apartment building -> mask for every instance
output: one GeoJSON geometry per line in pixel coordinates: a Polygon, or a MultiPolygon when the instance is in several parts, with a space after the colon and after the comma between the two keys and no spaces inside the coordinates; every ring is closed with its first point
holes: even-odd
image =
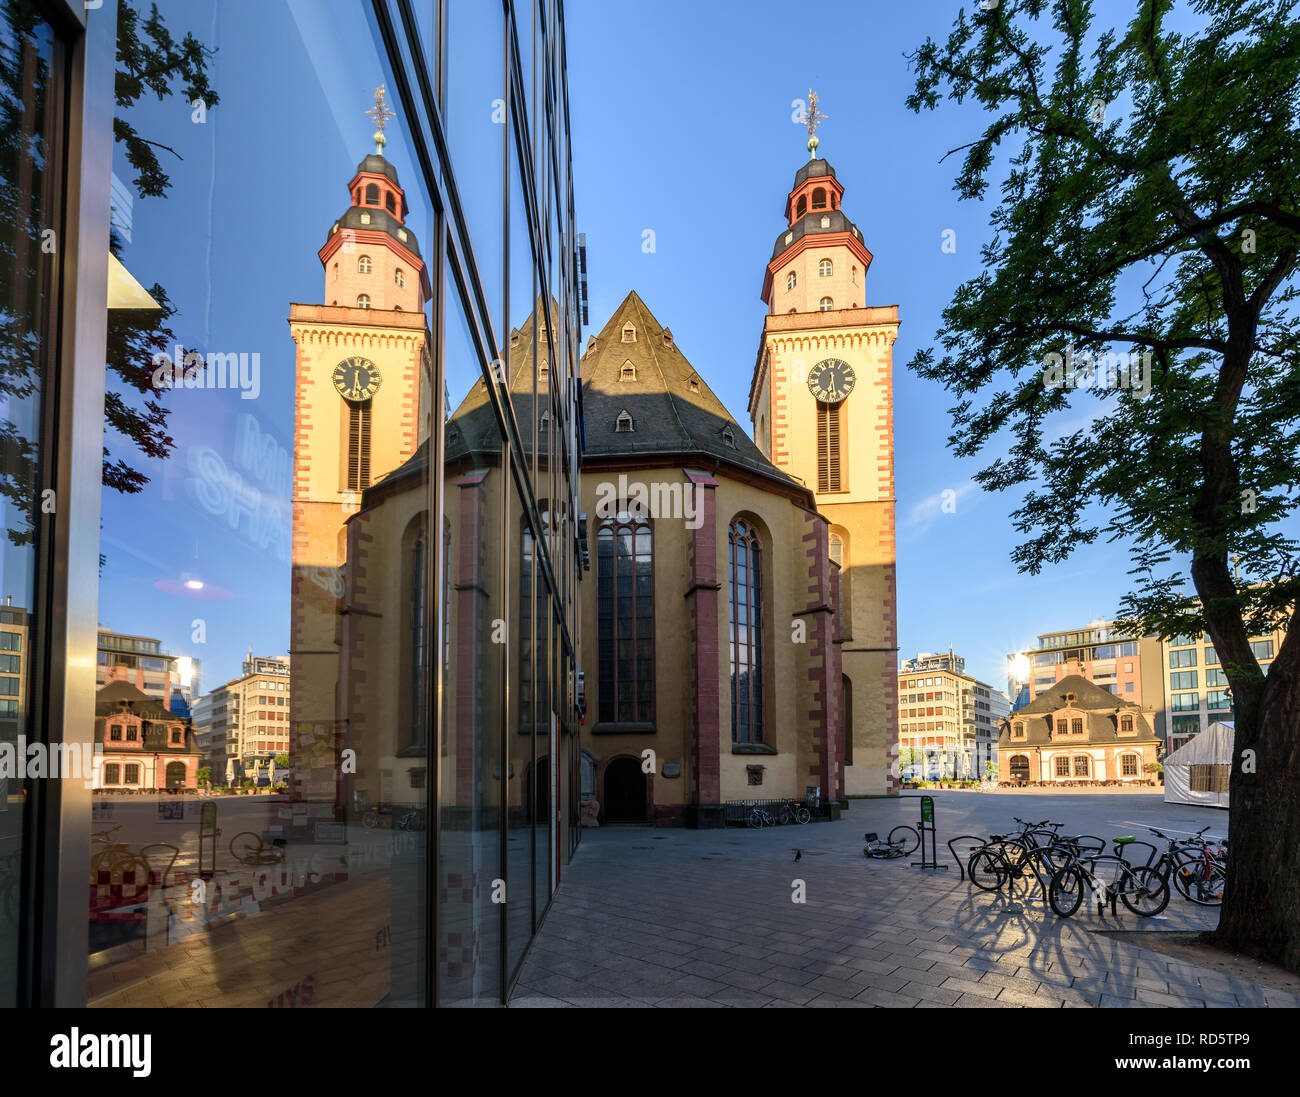
{"type": "Polygon", "coordinates": [[[1006,694],[964,673],[965,660],[951,651],[943,653],[922,653],[903,662],[899,674],[899,760],[903,775],[925,777],[983,777],[991,761],[996,772],[996,752],[1001,718],[1011,709],[1006,694]]]}
{"type": "Polygon", "coordinates": [[[199,682],[200,660],[164,652],[161,641],[156,638],[100,630],[98,634],[96,681],[97,690],[114,681],[125,681],[161,704],[163,708],[183,716],[189,716],[199,682]]]}

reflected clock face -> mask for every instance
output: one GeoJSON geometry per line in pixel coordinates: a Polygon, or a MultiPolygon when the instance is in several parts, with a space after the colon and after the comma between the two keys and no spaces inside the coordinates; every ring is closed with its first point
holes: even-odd
{"type": "Polygon", "coordinates": [[[335,367],[333,374],[334,387],[345,399],[353,401],[362,401],[370,399],[380,386],[382,379],[376,365],[365,358],[355,356],[344,360],[335,367]]]}
{"type": "Polygon", "coordinates": [[[843,401],[852,391],[856,382],[854,371],[848,363],[837,359],[826,359],[816,364],[810,369],[807,383],[814,397],[821,402],[833,404],[843,401]]]}

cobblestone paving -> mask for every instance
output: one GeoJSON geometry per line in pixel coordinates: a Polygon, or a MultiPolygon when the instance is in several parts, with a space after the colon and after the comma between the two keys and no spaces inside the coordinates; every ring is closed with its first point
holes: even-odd
{"type": "MultiPolygon", "coordinates": [[[[751,831],[609,828],[587,831],[522,972],[510,1005],[604,1007],[1027,1007],[1298,1006],[1300,997],[1230,978],[1094,932],[1103,929],[1198,929],[1212,926],[1216,914],[1174,897],[1161,919],[1139,919],[1120,905],[1118,918],[1083,909],[1071,920],[1058,919],[1025,888],[1008,897],[974,890],[953,868],[940,873],[909,867],[912,860],[868,861],[861,854],[863,832],[916,822],[917,799],[856,801],[840,821],[751,831]],[[805,882],[806,903],[791,902],[796,879],[805,882]]],[[[1013,816],[1065,821],[1067,832],[1148,837],[1140,825],[1188,833],[1209,822],[1224,833],[1227,813],[1164,804],[1161,795],[1050,796],[937,792],[940,862],[954,865],[943,842],[959,833],[1007,830],[1013,816]]]]}

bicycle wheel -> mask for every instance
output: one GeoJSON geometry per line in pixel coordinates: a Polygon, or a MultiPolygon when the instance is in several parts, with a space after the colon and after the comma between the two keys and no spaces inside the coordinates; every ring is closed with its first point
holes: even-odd
{"type": "Polygon", "coordinates": [[[887,840],[890,844],[900,846],[902,851],[901,855],[908,855],[918,848],[920,840],[917,831],[912,827],[904,825],[893,828],[889,834],[887,840]]]}
{"type": "Polygon", "coordinates": [[[796,806],[794,812],[796,820],[799,824],[805,824],[810,821],[811,815],[808,809],[801,804],[796,806]]]}
{"type": "Polygon", "coordinates": [[[1203,861],[1198,858],[1195,862],[1182,864],[1177,867],[1173,875],[1175,886],[1181,895],[1197,905],[1210,906],[1222,905],[1226,875],[1223,865],[1215,861],[1207,867],[1203,861]]]}
{"type": "Polygon", "coordinates": [[[363,826],[368,829],[373,829],[377,827],[379,823],[379,816],[377,812],[373,810],[366,810],[362,817],[363,826]]]}
{"type": "Polygon", "coordinates": [[[779,813],[778,822],[783,825],[790,825],[793,821],[793,814],[790,806],[787,804],[782,806],[779,813]]]}
{"type": "Polygon", "coordinates": [[[251,832],[241,832],[232,839],[229,846],[230,855],[237,861],[246,864],[254,864],[262,846],[262,842],[258,835],[251,832]]]}
{"type": "Polygon", "coordinates": [[[747,818],[747,825],[751,828],[759,829],[764,825],[761,814],[757,808],[751,810],[747,818]]]}
{"type": "Polygon", "coordinates": [[[1049,904],[1059,917],[1067,918],[1073,916],[1081,905],[1086,887],[1084,876],[1079,867],[1067,866],[1058,871],[1052,878],[1048,891],[1049,904]]]}
{"type": "Polygon", "coordinates": [[[1170,891],[1167,879],[1151,868],[1144,866],[1126,871],[1121,878],[1119,893],[1121,900],[1128,909],[1140,917],[1151,917],[1163,911],[1170,901],[1170,891]]]}
{"type": "Polygon", "coordinates": [[[967,868],[968,875],[973,885],[985,891],[998,891],[1006,881],[1008,874],[1005,864],[995,850],[983,849],[973,854],[968,863],[967,868]]]}

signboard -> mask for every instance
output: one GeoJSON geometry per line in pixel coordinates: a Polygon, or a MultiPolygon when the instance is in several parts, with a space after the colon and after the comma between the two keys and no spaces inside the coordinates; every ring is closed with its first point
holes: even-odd
{"type": "Polygon", "coordinates": [[[933,823],[934,819],[933,812],[933,797],[924,795],[921,799],[921,823],[933,823]]]}

